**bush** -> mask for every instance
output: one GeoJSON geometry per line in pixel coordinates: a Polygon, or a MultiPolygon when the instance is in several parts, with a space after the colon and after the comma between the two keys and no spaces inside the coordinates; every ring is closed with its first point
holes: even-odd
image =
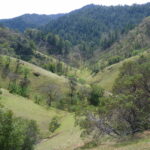
{"type": "Polygon", "coordinates": [[[59,119],[56,115],[55,117],[53,117],[49,124],[49,131],[52,133],[56,131],[60,126],[61,125],[59,121],[59,119]]]}
{"type": "Polygon", "coordinates": [[[90,96],[89,101],[91,105],[98,106],[100,102],[100,98],[103,97],[104,93],[104,91],[100,86],[96,85],[92,85],[91,88],[92,88],[90,96]]]}
{"type": "Polygon", "coordinates": [[[109,58],[108,63],[110,65],[117,63],[121,61],[121,57],[119,56],[113,56],[109,58]]]}
{"type": "Polygon", "coordinates": [[[20,118],[18,118],[14,117],[12,112],[7,110],[7,111],[2,108],[0,108],[0,149],[5,150],[33,150],[33,147],[36,142],[38,138],[38,129],[35,121],[31,120],[27,120],[20,118]]]}
{"type": "Polygon", "coordinates": [[[40,104],[42,100],[42,97],[37,95],[34,97],[34,101],[36,104],[40,104]]]}

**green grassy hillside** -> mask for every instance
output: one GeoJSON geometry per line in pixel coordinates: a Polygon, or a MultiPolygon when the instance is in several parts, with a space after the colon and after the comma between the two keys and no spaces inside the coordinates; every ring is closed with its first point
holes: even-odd
{"type": "MultiPolygon", "coordinates": [[[[35,150],[73,150],[82,146],[84,144],[83,143],[80,137],[80,131],[78,127],[74,127],[74,119],[72,114],[52,108],[51,109],[47,109],[34,103],[33,102],[33,101],[19,96],[10,94],[8,91],[3,89],[2,91],[3,93],[1,97],[0,102],[7,108],[12,110],[15,115],[15,116],[22,117],[28,119],[36,120],[42,135],[43,139],[35,146],[35,150]],[[57,129],[55,133],[51,135],[48,131],[48,124],[52,117],[57,116],[61,117],[61,124],[60,128],[57,129]]],[[[133,139],[132,137],[129,142],[129,140],[120,142],[112,140],[103,143],[98,147],[96,147],[89,150],[136,150],[134,149],[141,150],[149,150],[150,144],[150,133],[148,132],[144,132],[146,133],[140,134],[133,139]]],[[[85,150],[87,150],[86,147],[85,150]]]]}
{"type": "Polygon", "coordinates": [[[150,55],[149,50],[148,48],[148,52],[141,53],[140,55],[134,56],[124,60],[118,63],[111,65],[107,67],[103,70],[98,73],[94,76],[93,77],[90,81],[93,83],[97,83],[98,84],[103,88],[108,91],[111,91],[113,84],[118,76],[119,74],[119,70],[123,63],[129,61],[135,60],[136,59],[143,54],[144,55],[150,55]]]}
{"type": "Polygon", "coordinates": [[[67,112],[52,108],[48,109],[43,107],[36,104],[31,100],[29,99],[23,98],[19,96],[11,94],[6,90],[2,90],[3,93],[1,97],[0,102],[7,108],[11,110],[12,110],[15,115],[15,116],[22,117],[28,119],[37,121],[43,140],[42,140],[37,144],[36,149],[37,150],[53,150],[55,149],[60,150],[58,149],[65,150],[70,150],[79,145],[82,144],[82,140],[80,138],[80,132],[79,128],[74,126],[74,119],[73,114],[71,114],[67,112]],[[48,130],[48,125],[53,116],[59,116],[61,124],[60,128],[57,129],[55,133],[51,135],[48,130]]]}
{"type": "MultiPolygon", "coordinates": [[[[37,66],[24,61],[21,61],[20,59],[20,64],[21,70],[27,69],[29,72],[29,73],[28,77],[30,81],[29,90],[29,94],[32,99],[34,99],[35,95],[44,96],[45,94],[42,89],[50,85],[56,85],[60,93],[67,94],[68,92],[69,87],[68,86],[68,79],[63,76],[58,76],[58,75],[46,70],[41,68],[37,66]],[[34,75],[36,74],[40,74],[38,76],[34,75]]],[[[10,67],[9,65],[10,70],[6,77],[4,78],[2,77],[2,73],[3,69],[4,68],[0,67],[0,75],[1,73],[0,80],[0,84],[3,88],[7,89],[10,81],[10,77],[12,73],[13,74],[17,64],[16,65],[17,61],[15,58],[10,58],[10,67]]],[[[7,58],[6,56],[1,56],[1,61],[0,59],[1,64],[5,62],[7,58]]],[[[19,74],[19,78],[21,78],[24,76],[21,74],[19,74]]]]}

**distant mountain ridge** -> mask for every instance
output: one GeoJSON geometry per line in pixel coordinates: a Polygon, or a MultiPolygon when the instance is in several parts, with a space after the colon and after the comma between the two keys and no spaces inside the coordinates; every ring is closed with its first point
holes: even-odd
{"type": "Polygon", "coordinates": [[[56,19],[64,15],[65,14],[60,14],[48,15],[30,14],[25,14],[14,18],[8,19],[2,19],[1,18],[0,23],[7,27],[12,28],[10,29],[15,29],[21,31],[21,32],[28,28],[35,28],[45,25],[51,21],[51,20],[56,19]]]}

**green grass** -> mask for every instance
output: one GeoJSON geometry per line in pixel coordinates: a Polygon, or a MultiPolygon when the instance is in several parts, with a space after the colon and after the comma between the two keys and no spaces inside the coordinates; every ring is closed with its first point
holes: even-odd
{"type": "Polygon", "coordinates": [[[35,104],[32,100],[24,98],[23,97],[11,94],[7,91],[6,90],[2,90],[3,92],[2,97],[0,101],[5,107],[11,110],[12,110],[15,115],[16,116],[21,117],[32,120],[36,120],[38,124],[42,134],[46,134],[48,131],[48,124],[53,116],[58,115],[64,117],[62,116],[66,114],[64,112],[53,109],[51,109],[47,110],[47,109],[39,105],[35,104]]]}
{"type": "Polygon", "coordinates": [[[42,141],[36,146],[36,150],[72,150],[80,145],[84,144],[83,143],[80,137],[80,131],[78,127],[74,127],[74,120],[73,116],[66,115],[66,117],[64,118],[62,126],[57,131],[58,135],[54,137],[51,139],[46,139],[42,141]]]}

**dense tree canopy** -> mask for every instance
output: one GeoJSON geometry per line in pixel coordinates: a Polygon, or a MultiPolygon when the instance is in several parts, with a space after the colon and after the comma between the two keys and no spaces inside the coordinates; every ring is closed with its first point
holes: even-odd
{"type": "Polygon", "coordinates": [[[128,31],[136,25],[141,22],[143,18],[150,15],[149,10],[150,3],[144,5],[122,6],[110,6],[110,7],[94,5],[89,5],[65,15],[55,20],[52,21],[42,29],[48,32],[50,32],[49,31],[59,35],[65,39],[71,41],[74,45],[81,43],[81,41],[92,42],[97,45],[101,45],[103,49],[107,48],[108,47],[118,39],[118,34],[120,34],[124,33],[128,31]]]}

